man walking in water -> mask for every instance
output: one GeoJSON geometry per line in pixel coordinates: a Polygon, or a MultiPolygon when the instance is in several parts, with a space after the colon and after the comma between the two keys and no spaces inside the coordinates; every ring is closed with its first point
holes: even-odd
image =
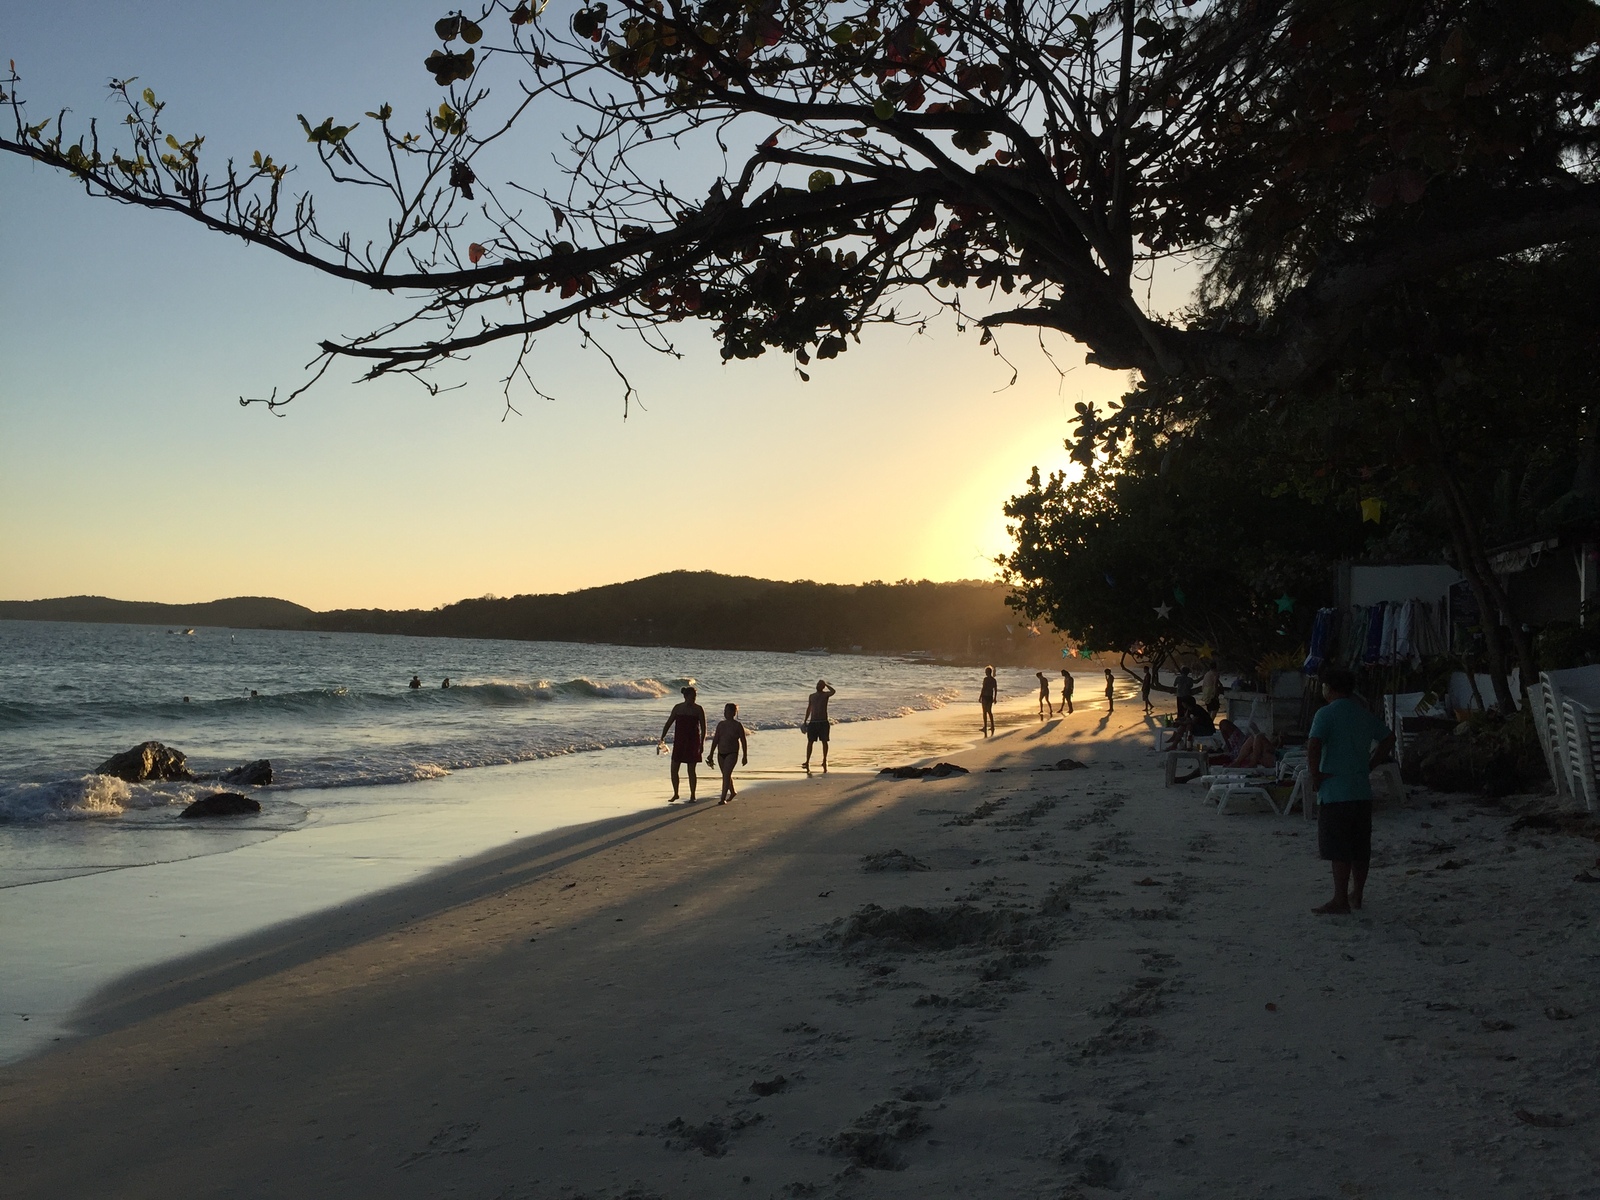
{"type": "Polygon", "coordinates": [[[689,803],[695,802],[697,782],[696,771],[707,730],[705,711],[696,701],[697,691],[693,686],[686,686],[680,690],[684,700],[672,709],[661,733],[661,739],[664,744],[669,729],[673,732],[672,752],[670,769],[673,791],[670,802],[679,801],[680,767],[687,765],[690,792],[689,803]]]}
{"type": "Polygon", "coordinates": [[[1035,673],[1039,683],[1039,714],[1041,721],[1047,719],[1052,713],[1052,705],[1050,697],[1050,682],[1048,678],[1041,670],[1035,673]]]}
{"type": "Polygon", "coordinates": [[[828,716],[828,701],[835,693],[835,689],[824,680],[819,679],[814,692],[809,696],[802,724],[807,737],[806,757],[803,766],[809,771],[811,757],[815,743],[820,740],[823,748],[821,765],[823,770],[827,770],[830,722],[828,716]]]}
{"type": "Polygon", "coordinates": [[[1062,681],[1061,692],[1062,698],[1061,705],[1058,711],[1058,715],[1063,711],[1069,714],[1073,713],[1074,680],[1068,668],[1061,668],[1062,681]]]}
{"type": "Polygon", "coordinates": [[[985,670],[985,675],[980,688],[981,730],[987,736],[993,734],[995,730],[992,710],[997,696],[998,687],[994,666],[987,666],[985,670]]]}

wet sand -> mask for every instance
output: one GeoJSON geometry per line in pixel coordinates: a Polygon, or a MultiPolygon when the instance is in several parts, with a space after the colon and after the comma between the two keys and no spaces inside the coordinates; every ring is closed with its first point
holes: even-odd
{"type": "Polygon", "coordinates": [[[1217,816],[1196,787],[1164,789],[1140,718],[1085,711],[1058,723],[1017,725],[957,758],[972,775],[899,782],[843,773],[765,785],[731,805],[663,808],[525,840],[433,877],[117,982],[77,1015],[80,1036],[0,1073],[0,1196],[630,1197],[1567,1196],[1600,1195],[1594,1074],[1600,1053],[1600,899],[1595,842],[1563,832],[1508,829],[1516,808],[1421,794],[1378,810],[1377,853],[1364,914],[1313,918],[1329,886],[1301,817],[1217,816]],[[1089,764],[1079,772],[1032,771],[1067,755],[1089,764]]]}

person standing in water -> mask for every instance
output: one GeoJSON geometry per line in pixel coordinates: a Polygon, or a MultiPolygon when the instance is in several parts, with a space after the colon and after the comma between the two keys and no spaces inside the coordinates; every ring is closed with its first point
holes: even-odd
{"type": "Polygon", "coordinates": [[[1039,683],[1039,714],[1041,721],[1047,719],[1053,712],[1050,696],[1050,682],[1048,678],[1041,670],[1035,673],[1039,683]]]}
{"type": "Polygon", "coordinates": [[[713,755],[722,773],[722,790],[719,804],[725,804],[736,797],[732,776],[736,762],[742,754],[742,765],[748,766],[748,747],[746,730],[737,719],[737,705],[730,702],[724,707],[724,718],[719,723],[712,736],[712,750],[708,751],[706,762],[708,766],[713,765],[713,755]]]}
{"type": "Polygon", "coordinates": [[[1107,700],[1108,712],[1114,711],[1114,675],[1110,668],[1104,669],[1105,683],[1104,693],[1107,700]]]}
{"type": "Polygon", "coordinates": [[[690,793],[689,803],[695,802],[697,783],[696,771],[707,730],[705,711],[696,701],[697,691],[692,685],[680,689],[684,700],[672,709],[661,733],[663,743],[669,730],[673,732],[672,752],[670,769],[673,791],[670,802],[676,802],[680,797],[680,766],[687,766],[690,793]]]}
{"type": "Polygon", "coordinates": [[[419,690],[423,686],[419,676],[414,674],[408,686],[413,690],[419,690]]]}
{"type": "Polygon", "coordinates": [[[994,666],[987,666],[980,690],[980,704],[982,712],[980,728],[986,736],[994,734],[993,707],[997,697],[998,687],[994,666]]]}
{"type": "Polygon", "coordinates": [[[1068,668],[1061,668],[1062,680],[1061,705],[1058,711],[1058,715],[1063,711],[1070,715],[1073,711],[1074,680],[1068,668]]]}
{"type": "Polygon", "coordinates": [[[819,679],[815,691],[809,695],[802,723],[807,739],[806,755],[803,767],[809,771],[813,748],[817,741],[822,742],[822,769],[827,770],[830,723],[828,715],[828,704],[831,697],[836,694],[836,690],[824,680],[819,679]]]}

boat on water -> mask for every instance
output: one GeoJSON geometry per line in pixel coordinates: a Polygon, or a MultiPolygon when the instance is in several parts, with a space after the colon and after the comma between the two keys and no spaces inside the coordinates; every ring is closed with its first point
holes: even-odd
{"type": "Polygon", "coordinates": [[[188,636],[193,636],[195,633],[195,628],[186,628],[183,633],[188,636]]]}

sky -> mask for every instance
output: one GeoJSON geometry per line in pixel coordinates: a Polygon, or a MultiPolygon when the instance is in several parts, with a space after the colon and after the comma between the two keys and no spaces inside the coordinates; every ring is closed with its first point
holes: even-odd
{"type": "MultiPolygon", "coordinates": [[[[411,380],[360,384],[345,366],[277,416],[237,400],[297,385],[320,337],[361,332],[393,311],[393,303],[169,216],[90,199],[69,179],[9,155],[0,159],[0,599],[89,594],[180,603],[243,594],[279,596],[315,607],[430,607],[473,595],[563,591],[680,569],[823,581],[991,578],[1007,542],[1001,508],[1033,469],[1062,469],[1073,404],[1120,396],[1128,376],[1084,365],[1081,347],[1055,342],[1056,371],[1025,330],[1001,338],[1019,377],[971,332],[878,330],[802,383],[786,355],[724,365],[703,328],[677,330],[682,360],[665,359],[614,335],[610,342],[641,393],[624,420],[620,389],[601,358],[567,334],[545,338],[534,359],[547,401],[523,392],[508,416],[491,353],[438,376],[463,387],[432,397],[411,380]]],[[[300,165],[299,182],[325,194],[295,115],[349,119],[387,99],[403,114],[439,100],[421,65],[443,6],[400,2],[92,5],[70,1],[15,10],[0,30],[0,62],[14,59],[34,121],[70,105],[73,119],[115,119],[105,81],[134,74],[167,102],[170,125],[207,135],[207,149],[247,158],[255,148],[300,165]]],[[[550,179],[551,122],[539,122],[513,150],[529,178],[550,179]]]]}

